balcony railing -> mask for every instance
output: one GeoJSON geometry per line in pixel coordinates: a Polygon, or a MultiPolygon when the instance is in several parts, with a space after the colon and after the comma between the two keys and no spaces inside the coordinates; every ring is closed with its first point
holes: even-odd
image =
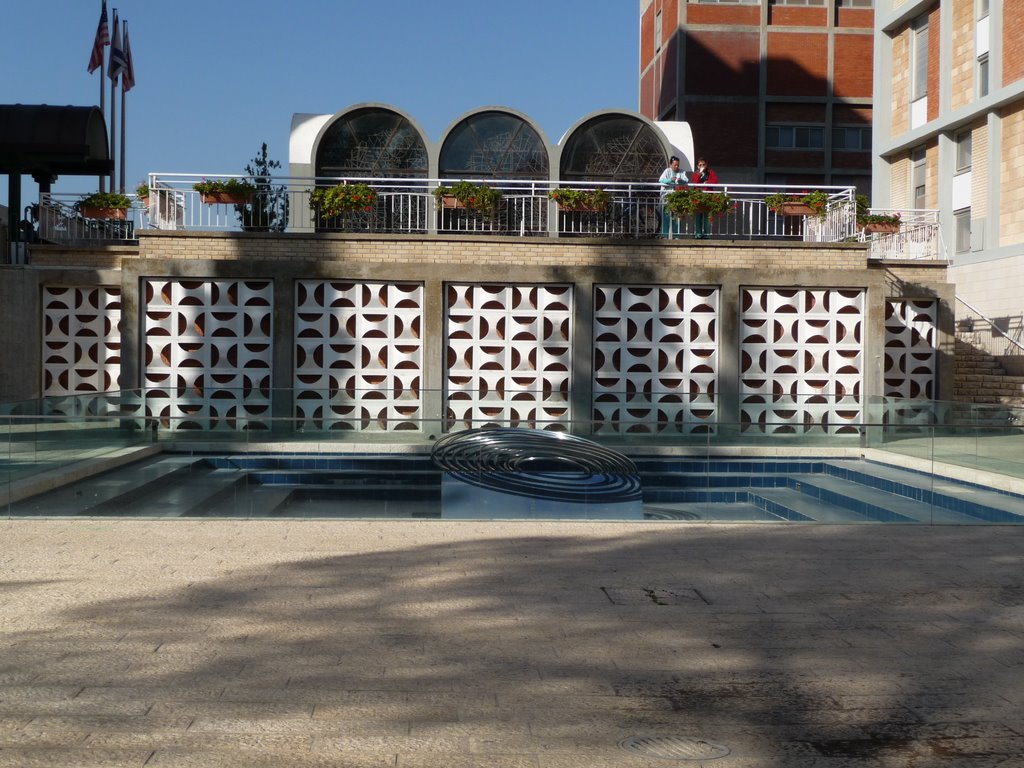
{"type": "Polygon", "coordinates": [[[870,209],[870,214],[883,215],[899,215],[901,222],[897,231],[889,233],[869,233],[862,230],[859,235],[860,239],[869,243],[869,259],[909,259],[944,260],[948,258],[942,238],[938,210],[928,210],[870,209]]]}
{"type": "MultiPolygon", "coordinates": [[[[439,234],[652,239],[693,237],[694,217],[674,218],[664,212],[664,189],[655,182],[557,182],[526,180],[479,180],[502,192],[498,206],[484,212],[445,205],[434,194],[438,186],[452,186],[458,179],[276,177],[258,180],[257,192],[245,203],[207,203],[192,185],[214,177],[189,174],[149,174],[149,200],[136,200],[125,222],[86,219],[77,213],[69,196],[44,195],[38,234],[43,241],[63,243],[133,240],[141,229],[200,231],[281,231],[296,232],[347,232],[389,234],[439,234]],[[309,205],[314,189],[349,183],[368,183],[376,193],[376,201],[365,209],[326,217],[309,205]],[[563,210],[548,195],[555,188],[604,189],[611,199],[602,210],[563,210]]],[[[779,215],[763,202],[772,193],[800,194],[805,188],[738,184],[706,185],[705,190],[726,192],[734,203],[728,212],[710,217],[711,235],[723,239],[788,239],[812,242],[840,242],[863,238],[856,225],[855,189],[851,187],[825,187],[831,199],[824,217],[779,215]]],[[[935,212],[908,212],[923,215],[904,218],[903,239],[871,239],[873,258],[942,258],[935,212]]],[[[221,179],[236,178],[252,182],[252,178],[217,176],[221,179]]]]}

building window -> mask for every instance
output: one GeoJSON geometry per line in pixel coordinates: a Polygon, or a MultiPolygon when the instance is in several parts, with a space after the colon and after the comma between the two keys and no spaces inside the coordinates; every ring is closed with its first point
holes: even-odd
{"type": "Polygon", "coordinates": [[[966,253],[971,250],[971,212],[969,208],[954,212],[955,228],[955,251],[957,254],[966,253]]]}
{"type": "Polygon", "coordinates": [[[824,149],[824,131],[823,127],[805,126],[768,125],[766,129],[766,147],[770,149],[824,149]]]}
{"type": "Polygon", "coordinates": [[[856,8],[874,8],[874,0],[836,0],[837,7],[856,8]]]}
{"type": "Polygon", "coordinates": [[[977,78],[978,84],[977,86],[979,98],[989,95],[989,56],[987,53],[977,59],[977,78]]]}
{"type": "Polygon", "coordinates": [[[825,6],[825,0],[769,0],[770,5],[785,6],[825,6]]]}
{"type": "Polygon", "coordinates": [[[870,151],[871,147],[871,127],[838,127],[833,129],[832,134],[833,150],[860,151],[870,151]]]}
{"type": "Polygon", "coordinates": [[[956,168],[957,174],[971,170],[972,162],[972,134],[970,130],[965,130],[956,135],[956,168]]]}
{"type": "Polygon", "coordinates": [[[927,161],[926,150],[923,148],[917,148],[912,153],[912,179],[913,201],[915,209],[924,209],[926,202],[926,183],[927,161]]]}
{"type": "Polygon", "coordinates": [[[989,17],[989,0],[978,0],[978,20],[983,19],[989,17]]]}
{"type": "Polygon", "coordinates": [[[655,42],[655,52],[660,52],[662,45],[662,12],[658,11],[655,16],[654,38],[655,42]]]}
{"type": "Polygon", "coordinates": [[[928,78],[928,16],[922,16],[914,23],[912,40],[913,52],[913,63],[911,83],[911,100],[915,101],[927,96],[928,78]]]}

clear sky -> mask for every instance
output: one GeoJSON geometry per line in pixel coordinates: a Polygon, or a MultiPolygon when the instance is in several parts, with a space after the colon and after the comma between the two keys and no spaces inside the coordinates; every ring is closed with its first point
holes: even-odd
{"type": "MultiPolygon", "coordinates": [[[[462,112],[482,106],[505,105],[533,117],[552,142],[587,113],[604,108],[638,109],[638,0],[250,0],[107,0],[129,27],[137,86],[127,94],[126,186],[131,190],[150,172],[239,173],[264,143],[286,173],[289,129],[292,113],[333,113],[358,102],[393,104],[415,118],[433,142],[462,112]]],[[[1,103],[94,105],[99,103],[99,73],[86,73],[100,11],[100,0],[7,0],[4,4],[1,103]]],[[[54,192],[95,192],[96,177],[61,177],[54,192]]],[[[35,199],[37,187],[30,181],[24,185],[23,204],[35,199]]],[[[8,201],[7,177],[0,177],[0,205],[8,201]]],[[[109,110],[109,79],[103,78],[109,110]]]]}

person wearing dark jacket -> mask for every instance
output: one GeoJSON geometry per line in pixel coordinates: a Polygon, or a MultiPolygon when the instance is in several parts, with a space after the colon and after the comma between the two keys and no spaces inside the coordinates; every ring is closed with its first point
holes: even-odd
{"type": "MultiPolygon", "coordinates": [[[[702,156],[697,162],[696,168],[691,175],[690,180],[691,185],[718,184],[718,178],[715,172],[707,163],[702,156]]],[[[710,225],[708,213],[703,212],[695,214],[695,239],[704,239],[710,236],[710,225]]]]}

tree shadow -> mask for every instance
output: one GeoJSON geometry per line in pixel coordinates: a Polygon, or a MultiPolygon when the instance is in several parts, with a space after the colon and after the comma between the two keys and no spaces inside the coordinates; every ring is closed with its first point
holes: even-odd
{"type": "MultiPolygon", "coordinates": [[[[346,733],[371,751],[449,753],[459,749],[498,754],[569,753],[597,758],[620,755],[615,742],[635,734],[680,734],[727,744],[736,758],[761,756],[769,766],[836,758],[888,766],[895,760],[987,766],[1024,750],[1020,719],[1024,604],[1019,551],[1024,529],[891,526],[796,527],[543,525],[513,526],[491,525],[312,523],[322,540],[291,524],[241,523],[205,550],[172,552],[155,542],[127,555],[123,576],[154,580],[141,597],[84,600],[70,607],[50,606],[61,630],[7,632],[8,646],[37,653],[19,655],[19,671],[44,703],[35,714],[60,710],[46,687],[74,686],[77,717],[113,715],[101,706],[117,690],[124,701],[145,702],[147,717],[184,717],[202,731],[346,733]],[[242,528],[260,524],[259,544],[242,528]],[[266,536],[280,534],[280,552],[266,536]]],[[[136,711],[128,708],[120,728],[147,730],[136,711]]]]}

